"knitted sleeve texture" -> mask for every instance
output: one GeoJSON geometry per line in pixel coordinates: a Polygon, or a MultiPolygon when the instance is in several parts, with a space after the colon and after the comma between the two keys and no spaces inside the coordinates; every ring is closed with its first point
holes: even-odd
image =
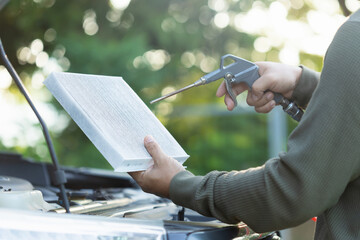
{"type": "Polygon", "coordinates": [[[307,106],[311,98],[314,91],[318,84],[320,78],[320,74],[304,66],[300,66],[302,69],[302,73],[299,82],[295,88],[292,96],[291,100],[294,100],[297,105],[305,109],[307,106]]]}
{"type": "MultiPolygon", "coordinates": [[[[322,216],[326,223],[321,225],[326,229],[327,239],[348,239],[355,234],[359,234],[360,228],[353,227],[355,221],[359,222],[360,182],[360,29],[360,23],[356,21],[347,21],[338,31],[326,54],[319,84],[315,91],[304,99],[297,94],[313,89],[316,77],[312,73],[309,81],[299,85],[294,98],[305,107],[310,98],[307,109],[300,123],[290,135],[286,153],[280,153],[278,157],[269,160],[262,166],[241,171],[224,172],[220,171],[213,171],[204,176],[195,176],[187,171],[181,172],[173,178],[170,188],[170,197],[176,203],[193,209],[207,216],[213,216],[224,222],[231,223],[244,222],[257,232],[263,232],[281,229],[299,225],[314,216],[322,216]],[[337,234],[342,234],[340,238],[336,238],[337,234]],[[338,219],[345,222],[339,224],[338,219]]],[[[234,150],[234,154],[242,154],[234,150]]]]}

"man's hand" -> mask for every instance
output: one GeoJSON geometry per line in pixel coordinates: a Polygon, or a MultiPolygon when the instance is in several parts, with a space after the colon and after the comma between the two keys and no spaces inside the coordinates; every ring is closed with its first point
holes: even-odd
{"type": "Polygon", "coordinates": [[[147,150],[154,160],[154,164],[145,171],[133,172],[129,173],[145,192],[152,193],[157,195],[163,197],[169,198],[169,191],[170,183],[173,177],[178,173],[185,170],[183,166],[179,162],[165,154],[160,147],[153,138],[152,136],[146,136],[144,140],[144,144],[147,150]]]}
{"type": "MultiPolygon", "coordinates": [[[[269,113],[275,106],[274,96],[273,92],[281,93],[286,98],[290,99],[302,73],[302,69],[299,67],[292,66],[279,63],[269,62],[257,62],[256,65],[258,65],[260,77],[254,83],[251,91],[248,91],[247,100],[248,105],[254,106],[256,111],[260,113],[269,113]]],[[[234,109],[234,103],[226,89],[224,81],[219,87],[216,94],[217,97],[221,97],[225,95],[224,101],[229,111],[234,109]]],[[[233,90],[236,96],[249,89],[245,83],[240,83],[233,87],[233,90]]]]}

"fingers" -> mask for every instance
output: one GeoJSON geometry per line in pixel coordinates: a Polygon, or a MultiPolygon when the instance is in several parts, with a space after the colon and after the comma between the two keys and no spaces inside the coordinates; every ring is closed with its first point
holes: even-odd
{"type": "Polygon", "coordinates": [[[235,85],[232,89],[234,92],[236,96],[241,94],[242,93],[247,90],[249,90],[249,88],[247,84],[243,82],[240,83],[235,85]]]}
{"type": "Polygon", "coordinates": [[[251,91],[249,91],[247,97],[247,103],[249,106],[260,107],[264,105],[270,101],[274,98],[274,94],[271,92],[267,92],[260,98],[256,100],[254,100],[254,93],[251,91]]]}
{"type": "Polygon", "coordinates": [[[264,77],[261,77],[254,82],[251,92],[252,92],[252,97],[254,101],[258,101],[259,99],[263,97],[264,93],[268,90],[273,88],[272,87],[273,83],[272,82],[268,76],[264,77]]]}
{"type": "MultiPolygon", "coordinates": [[[[235,105],[234,101],[233,100],[228,93],[226,87],[225,81],[223,82],[222,82],[217,91],[216,95],[217,97],[221,97],[225,95],[224,100],[228,110],[230,111],[234,109],[235,105]]],[[[246,83],[240,83],[236,85],[232,88],[232,89],[235,95],[236,96],[240,94],[249,89],[246,83]]]]}
{"type": "Polygon", "coordinates": [[[248,105],[253,106],[254,106],[255,110],[260,113],[267,113],[271,111],[275,106],[275,101],[273,100],[274,96],[275,95],[271,92],[267,92],[259,99],[255,101],[254,99],[253,92],[251,91],[249,91],[247,97],[247,101],[248,105]]]}
{"type": "Polygon", "coordinates": [[[253,83],[252,90],[252,96],[254,100],[255,101],[259,100],[267,90],[274,90],[273,88],[276,82],[276,74],[269,72],[269,67],[273,63],[265,62],[256,62],[256,66],[258,64],[260,77],[253,83]]]}
{"type": "Polygon", "coordinates": [[[263,113],[268,113],[274,108],[276,104],[274,100],[271,100],[271,101],[260,107],[255,107],[256,112],[263,113]]]}
{"type": "MultiPolygon", "coordinates": [[[[238,95],[245,91],[249,89],[247,85],[247,84],[242,82],[242,83],[237,84],[233,86],[232,90],[234,91],[235,95],[238,95]]],[[[216,96],[219,97],[220,97],[224,96],[227,92],[225,81],[223,81],[218,88],[217,93],[216,91],[216,96]]]]}
{"type": "Polygon", "coordinates": [[[147,170],[143,171],[133,172],[129,172],[129,175],[134,178],[134,179],[145,192],[152,193],[162,197],[166,197],[169,198],[169,193],[170,183],[173,177],[178,173],[185,170],[183,166],[179,162],[172,158],[168,156],[164,153],[159,145],[152,136],[146,136],[144,139],[144,143],[145,147],[154,160],[154,164],[150,166],[147,170]]]}
{"type": "Polygon", "coordinates": [[[225,84],[225,82],[223,81],[218,88],[216,94],[217,97],[221,97],[225,95],[227,92],[225,84]]]}
{"type": "Polygon", "coordinates": [[[152,136],[149,135],[144,138],[144,143],[145,147],[149,153],[152,157],[155,165],[167,158],[167,157],[158,144],[154,139],[152,136]]]}
{"type": "MultiPolygon", "coordinates": [[[[265,92],[269,87],[272,82],[267,79],[261,79],[261,76],[253,85],[251,91],[248,91],[247,102],[249,106],[254,106],[255,110],[260,113],[267,113],[271,111],[275,107],[274,94],[271,92],[265,92]]],[[[224,100],[226,106],[229,111],[233,110],[235,106],[234,102],[228,93],[226,87],[225,82],[222,82],[217,91],[216,96],[221,97],[225,95],[224,100]]],[[[233,90],[236,96],[249,89],[245,83],[241,83],[234,86],[233,90]]]]}
{"type": "Polygon", "coordinates": [[[234,101],[232,99],[228,93],[227,92],[224,98],[225,105],[226,105],[228,110],[231,111],[234,109],[235,105],[234,101]]]}

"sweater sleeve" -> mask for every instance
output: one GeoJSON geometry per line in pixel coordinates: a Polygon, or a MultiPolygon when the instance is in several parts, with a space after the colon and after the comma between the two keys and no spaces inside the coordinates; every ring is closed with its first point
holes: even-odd
{"type": "Polygon", "coordinates": [[[291,100],[295,101],[296,104],[305,109],[307,106],[311,98],[314,91],[317,86],[320,79],[320,73],[319,73],[308,68],[304,66],[300,66],[302,69],[302,73],[299,81],[294,90],[291,100]]]}
{"type": "Polygon", "coordinates": [[[359,125],[360,119],[359,91],[360,87],[360,24],[352,22],[346,22],[338,31],[327,52],[319,85],[310,100],[307,110],[299,124],[289,137],[287,153],[281,153],[279,157],[268,160],[263,166],[242,171],[221,172],[215,171],[203,176],[194,176],[188,171],[181,172],[174,177],[170,186],[170,198],[177,204],[191,208],[207,216],[213,216],[224,222],[233,223],[243,221],[258,233],[286,228],[298,225],[314,216],[318,215],[335,205],[346,188],[349,182],[360,176],[360,129],[359,125]]]}

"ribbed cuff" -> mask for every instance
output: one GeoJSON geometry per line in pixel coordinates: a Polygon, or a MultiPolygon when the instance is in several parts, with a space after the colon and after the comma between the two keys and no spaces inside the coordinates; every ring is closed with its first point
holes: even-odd
{"type": "Polygon", "coordinates": [[[306,108],[318,83],[320,78],[320,74],[319,73],[308,68],[304,66],[300,66],[302,69],[302,73],[299,81],[297,85],[294,90],[292,97],[292,100],[294,100],[296,104],[303,108],[306,108]]]}
{"type": "Polygon", "coordinates": [[[178,174],[174,176],[170,184],[170,193],[169,191],[170,198],[175,204],[189,208],[194,209],[195,203],[195,196],[196,190],[202,180],[203,176],[194,176],[191,172],[187,171],[182,171],[178,173],[178,174]]]}

